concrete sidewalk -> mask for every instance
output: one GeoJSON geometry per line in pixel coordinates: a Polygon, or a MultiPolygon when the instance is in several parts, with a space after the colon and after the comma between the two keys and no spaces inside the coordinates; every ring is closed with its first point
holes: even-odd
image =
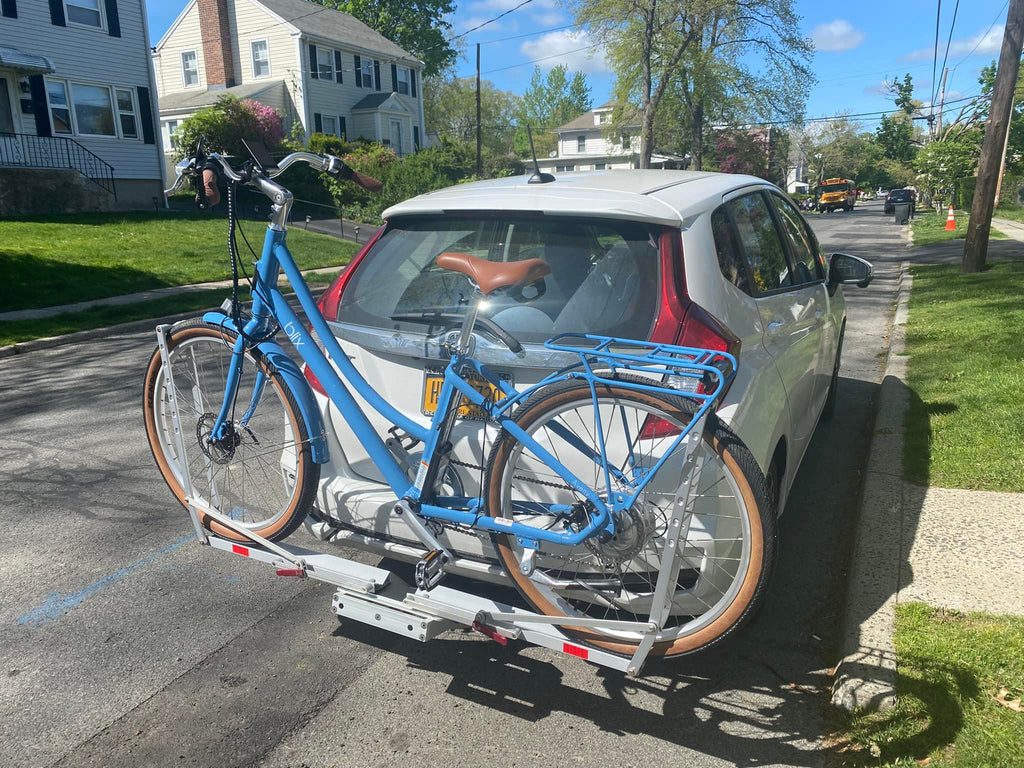
{"type": "MultiPolygon", "coordinates": [[[[893,641],[896,603],[915,601],[952,609],[1024,614],[1024,539],[1019,535],[1024,522],[1024,494],[922,487],[903,481],[903,455],[906,411],[914,394],[907,385],[907,358],[904,347],[909,298],[913,280],[904,262],[885,373],[881,387],[873,437],[866,470],[844,616],[842,659],[836,670],[832,702],[846,709],[887,709],[895,702],[896,657],[893,641]]],[[[963,243],[942,243],[948,253],[939,263],[951,261],[955,251],[958,262],[963,243]]],[[[1014,256],[1009,251],[989,258],[1022,258],[1019,242],[1014,256]]]]}

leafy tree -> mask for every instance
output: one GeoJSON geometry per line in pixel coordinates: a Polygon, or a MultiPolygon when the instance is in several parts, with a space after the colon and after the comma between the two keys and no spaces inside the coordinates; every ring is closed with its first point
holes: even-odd
{"type": "MultiPolygon", "coordinates": [[[[424,84],[423,92],[425,121],[430,131],[436,132],[441,137],[456,141],[475,141],[476,129],[476,90],[474,78],[458,78],[449,72],[442,76],[430,78],[424,84]]],[[[483,145],[488,152],[499,154],[508,153],[512,145],[512,136],[519,105],[519,97],[513,93],[499,90],[489,81],[481,80],[481,120],[483,145]]]]}
{"type": "Polygon", "coordinates": [[[913,126],[909,118],[904,113],[897,113],[892,116],[882,116],[880,123],[875,133],[875,139],[883,155],[888,159],[903,163],[910,163],[916,154],[917,148],[914,143],[914,135],[913,126]]]}
{"type": "Polygon", "coordinates": [[[944,205],[949,202],[961,178],[972,175],[976,168],[981,147],[966,141],[936,141],[928,144],[918,152],[914,162],[915,169],[918,173],[918,182],[934,200],[944,205]]]}
{"type": "Polygon", "coordinates": [[[718,160],[718,171],[725,173],[747,174],[767,178],[768,170],[768,149],[765,137],[746,130],[730,130],[721,132],[715,149],[718,160]]]}
{"type": "Polygon", "coordinates": [[[649,167],[660,122],[679,122],[679,111],[664,109],[665,105],[681,106],[690,128],[689,148],[695,169],[702,167],[707,122],[723,114],[751,114],[768,120],[778,116],[795,117],[802,112],[808,84],[814,79],[807,65],[813,49],[809,41],[799,32],[799,18],[793,10],[793,0],[693,0],[673,4],[656,0],[572,0],[577,22],[588,24],[592,35],[605,46],[614,71],[620,73],[614,89],[618,98],[638,106],[641,128],[641,167],[649,167]],[[758,70],[750,69],[749,61],[761,62],[758,70]]]}
{"type": "Polygon", "coordinates": [[[278,148],[285,137],[281,115],[272,108],[252,100],[240,100],[233,95],[223,94],[213,106],[202,109],[183,121],[176,131],[177,143],[176,156],[180,159],[194,150],[200,137],[204,138],[206,150],[232,155],[248,157],[248,152],[242,143],[242,139],[259,139],[270,149],[278,148]]]}
{"type": "Polygon", "coordinates": [[[454,0],[312,0],[321,5],[348,13],[422,60],[425,64],[424,75],[435,76],[454,63],[457,52],[447,37],[452,25],[447,19],[455,12],[454,0]]]}
{"type": "Polygon", "coordinates": [[[909,117],[922,106],[922,102],[913,98],[913,92],[914,88],[911,75],[906,73],[902,81],[895,78],[887,85],[890,92],[894,97],[895,103],[899,110],[909,117]]]}
{"type": "Polygon", "coordinates": [[[576,72],[570,75],[566,65],[559,65],[552,68],[545,77],[539,66],[535,67],[528,87],[521,98],[516,118],[518,124],[514,138],[514,151],[524,157],[529,156],[529,143],[525,125],[531,125],[537,156],[546,155],[557,146],[557,137],[550,131],[592,109],[590,89],[583,72],[576,72]]]}

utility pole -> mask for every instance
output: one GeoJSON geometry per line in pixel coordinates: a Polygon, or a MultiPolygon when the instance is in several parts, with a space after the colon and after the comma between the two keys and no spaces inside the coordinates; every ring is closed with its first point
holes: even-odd
{"type": "Polygon", "coordinates": [[[942,131],[942,121],[946,83],[948,72],[948,67],[944,69],[940,95],[939,109],[937,119],[937,127],[936,132],[937,138],[941,139],[942,131]]]}
{"type": "Polygon", "coordinates": [[[1001,162],[1000,151],[1006,141],[1024,38],[1024,0],[1010,0],[1000,55],[978,171],[975,191],[961,267],[963,273],[978,273],[985,265],[997,184],[1001,162]]]}
{"type": "Polygon", "coordinates": [[[481,82],[480,59],[480,43],[476,43],[476,48],[476,174],[477,178],[482,178],[483,174],[482,155],[482,138],[481,115],[481,82]]]}
{"type": "MultiPolygon", "coordinates": [[[[1008,124],[1007,130],[1002,152],[999,174],[997,181],[996,189],[994,199],[994,207],[998,207],[1000,199],[1001,187],[1002,178],[1005,172],[1006,157],[1008,149],[1008,145],[1010,134],[1010,125],[1008,124]]],[[[1014,100],[1011,100],[1010,119],[1012,123],[1013,106],[1014,100]]]]}

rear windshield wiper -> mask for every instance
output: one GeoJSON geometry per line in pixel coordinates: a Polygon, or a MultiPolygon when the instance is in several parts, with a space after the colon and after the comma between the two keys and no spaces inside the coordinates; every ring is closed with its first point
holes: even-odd
{"type": "MultiPolygon", "coordinates": [[[[437,311],[431,312],[405,313],[391,315],[390,320],[398,322],[408,322],[423,323],[429,325],[461,325],[466,316],[460,314],[437,311]]],[[[477,315],[475,327],[485,331],[505,345],[514,353],[518,355],[523,351],[522,345],[510,334],[491,319],[477,315]]]]}

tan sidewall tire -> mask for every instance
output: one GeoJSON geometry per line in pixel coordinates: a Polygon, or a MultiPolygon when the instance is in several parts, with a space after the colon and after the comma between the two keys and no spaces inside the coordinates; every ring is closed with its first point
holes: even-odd
{"type": "MultiPolygon", "coordinates": [[[[698,632],[652,646],[651,656],[673,656],[691,653],[704,649],[730,635],[756,610],[774,559],[774,518],[770,513],[763,477],[755,478],[762,486],[763,506],[757,504],[757,496],[747,476],[724,440],[714,434],[711,426],[704,433],[705,444],[720,457],[733,476],[745,502],[750,528],[750,559],[741,587],[732,603],[718,618],[698,632]],[[772,527],[766,532],[765,523],[772,527]]],[[[504,568],[524,598],[540,612],[550,616],[566,615],[539,592],[531,580],[520,573],[518,561],[509,543],[515,539],[507,534],[495,534],[494,542],[504,568]]],[[[598,648],[622,655],[633,655],[637,644],[615,640],[587,628],[563,627],[564,631],[575,639],[598,648]]],[[[578,399],[582,389],[572,388],[529,404],[515,418],[519,426],[527,425],[539,414],[559,405],[558,398],[568,401],[578,399]]],[[[598,396],[622,397],[656,406],[670,412],[676,410],[684,422],[689,419],[679,409],[674,409],[659,396],[639,391],[598,385],[598,396]]],[[[495,448],[489,463],[492,469],[501,466],[503,474],[509,454],[518,441],[506,434],[495,448]]],[[[489,474],[487,484],[487,513],[501,509],[501,477],[492,478],[489,474]]],[[[739,445],[739,441],[719,425],[715,431],[739,445]]]]}
{"type": "MultiPolygon", "coordinates": [[[[303,446],[299,453],[296,471],[296,487],[301,490],[293,499],[292,507],[271,525],[261,528],[253,528],[252,532],[267,539],[284,538],[297,528],[308,511],[319,479],[319,465],[313,463],[304,421],[298,413],[291,394],[281,383],[279,375],[272,370],[257,350],[249,355],[280,395],[296,435],[300,435],[303,446]],[[311,481],[312,494],[307,485],[311,481]]],[[[156,383],[163,362],[158,347],[152,355],[145,377],[143,410],[146,434],[153,457],[167,485],[179,502],[187,508],[185,492],[168,461],[158,437],[154,399],[156,383]]],[[[197,338],[212,338],[233,344],[235,336],[217,328],[194,320],[180,327],[172,328],[168,336],[169,352],[182,342],[197,338]]],[[[238,541],[249,541],[246,537],[218,523],[205,515],[200,515],[203,526],[218,536],[238,541]]]]}

